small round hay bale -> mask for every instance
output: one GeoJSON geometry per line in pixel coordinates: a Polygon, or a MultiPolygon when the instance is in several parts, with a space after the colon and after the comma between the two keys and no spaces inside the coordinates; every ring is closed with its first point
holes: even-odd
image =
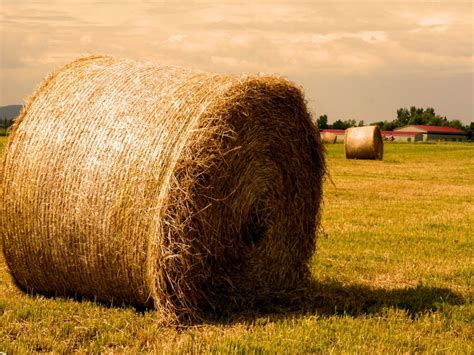
{"type": "Polygon", "coordinates": [[[344,137],[346,159],[368,159],[383,160],[383,140],[381,132],[378,126],[365,126],[363,127],[354,127],[346,129],[344,137]]]}
{"type": "Polygon", "coordinates": [[[321,138],[323,143],[328,144],[335,144],[337,140],[337,135],[331,132],[321,132],[321,138]]]}
{"type": "Polygon", "coordinates": [[[307,264],[315,248],[325,163],[320,137],[307,110],[302,92],[290,82],[276,77],[219,75],[102,56],[93,56],[72,62],[50,76],[29,100],[16,122],[7,145],[1,175],[0,229],[5,257],[13,278],[22,289],[43,294],[90,297],[108,302],[156,308],[161,321],[194,320],[210,310],[226,310],[229,305],[243,307],[290,295],[309,274],[307,264]]]}

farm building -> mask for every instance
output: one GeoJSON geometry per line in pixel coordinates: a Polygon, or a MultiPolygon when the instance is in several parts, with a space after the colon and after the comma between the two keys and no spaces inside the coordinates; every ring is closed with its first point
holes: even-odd
{"type": "Polygon", "coordinates": [[[423,139],[422,132],[410,131],[383,131],[382,134],[384,140],[389,141],[398,141],[411,142],[420,141],[423,139]]]}
{"type": "Polygon", "coordinates": [[[409,125],[396,129],[391,133],[403,136],[403,134],[414,133],[421,133],[421,141],[434,141],[438,140],[449,141],[466,141],[467,134],[462,130],[450,127],[437,126],[421,125],[409,125]]]}
{"type": "Polygon", "coordinates": [[[339,129],[324,129],[320,131],[322,133],[326,132],[335,134],[337,138],[337,142],[343,142],[344,140],[344,138],[345,130],[339,129]]]}

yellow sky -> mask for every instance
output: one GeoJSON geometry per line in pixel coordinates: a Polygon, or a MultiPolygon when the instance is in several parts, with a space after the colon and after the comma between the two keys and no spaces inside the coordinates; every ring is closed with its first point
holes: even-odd
{"type": "Polygon", "coordinates": [[[331,121],[338,119],[354,119],[369,122],[394,119],[397,107],[433,106],[438,113],[467,123],[473,121],[473,1],[189,1],[119,0],[115,1],[99,0],[0,0],[1,81],[0,92],[0,105],[21,103],[51,70],[79,56],[101,53],[155,61],[216,72],[247,73],[263,72],[280,74],[304,86],[311,109],[316,116],[326,112],[331,121]]]}

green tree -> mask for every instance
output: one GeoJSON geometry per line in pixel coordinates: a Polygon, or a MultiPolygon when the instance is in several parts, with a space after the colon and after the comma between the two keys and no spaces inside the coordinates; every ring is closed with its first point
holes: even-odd
{"type": "Polygon", "coordinates": [[[410,112],[405,108],[401,108],[397,110],[397,119],[395,120],[397,125],[397,126],[401,127],[402,126],[408,125],[408,124],[410,117],[410,112]]]}
{"type": "Polygon", "coordinates": [[[429,107],[425,109],[412,106],[409,109],[405,108],[400,108],[396,111],[397,117],[392,121],[380,121],[373,123],[378,126],[383,130],[392,130],[407,125],[423,125],[444,126],[448,126],[461,129],[468,133],[468,137],[471,137],[473,131],[471,126],[465,126],[458,120],[449,120],[445,117],[438,115],[433,107],[429,107]],[[471,132],[471,136],[469,136],[469,132],[471,132]]]}
{"type": "Polygon", "coordinates": [[[385,126],[385,122],[388,122],[386,121],[380,121],[372,123],[372,125],[376,125],[377,126],[382,130],[386,129],[384,128],[385,126]]]}
{"type": "Polygon", "coordinates": [[[471,122],[470,125],[466,125],[465,128],[466,133],[467,131],[467,137],[470,141],[471,140],[473,139],[474,131],[474,122],[471,122]]]}
{"type": "Polygon", "coordinates": [[[465,130],[465,128],[461,122],[459,120],[455,119],[456,120],[452,120],[449,122],[449,126],[455,128],[463,130],[465,130]]]}
{"type": "Polygon", "coordinates": [[[343,121],[339,119],[334,122],[332,126],[333,129],[346,129],[350,127],[355,127],[356,125],[356,121],[354,120],[347,120],[343,121]]]}
{"type": "Polygon", "coordinates": [[[329,128],[328,123],[328,116],[325,114],[319,117],[316,122],[318,127],[320,130],[324,129],[329,128]]]}
{"type": "Polygon", "coordinates": [[[332,128],[335,129],[344,129],[346,128],[342,120],[338,119],[340,120],[336,120],[332,125],[332,128]]]}

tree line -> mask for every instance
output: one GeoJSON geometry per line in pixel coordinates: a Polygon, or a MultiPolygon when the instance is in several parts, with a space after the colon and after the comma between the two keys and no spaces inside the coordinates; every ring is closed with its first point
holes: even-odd
{"type": "MultiPolygon", "coordinates": [[[[397,111],[397,117],[391,121],[379,121],[370,124],[379,126],[380,129],[389,131],[401,127],[408,125],[426,125],[451,127],[463,130],[468,134],[469,138],[472,137],[474,130],[474,122],[472,122],[468,125],[463,125],[461,121],[456,119],[450,120],[435,113],[435,108],[429,107],[425,109],[413,106],[408,109],[406,108],[399,108],[397,111]]],[[[346,129],[352,127],[364,125],[364,121],[348,120],[337,120],[332,124],[328,124],[328,116],[324,114],[319,117],[316,121],[317,125],[320,129],[346,129]]]]}
{"type": "Polygon", "coordinates": [[[0,128],[7,129],[12,125],[14,120],[13,118],[1,117],[0,120],[0,128]]]}

